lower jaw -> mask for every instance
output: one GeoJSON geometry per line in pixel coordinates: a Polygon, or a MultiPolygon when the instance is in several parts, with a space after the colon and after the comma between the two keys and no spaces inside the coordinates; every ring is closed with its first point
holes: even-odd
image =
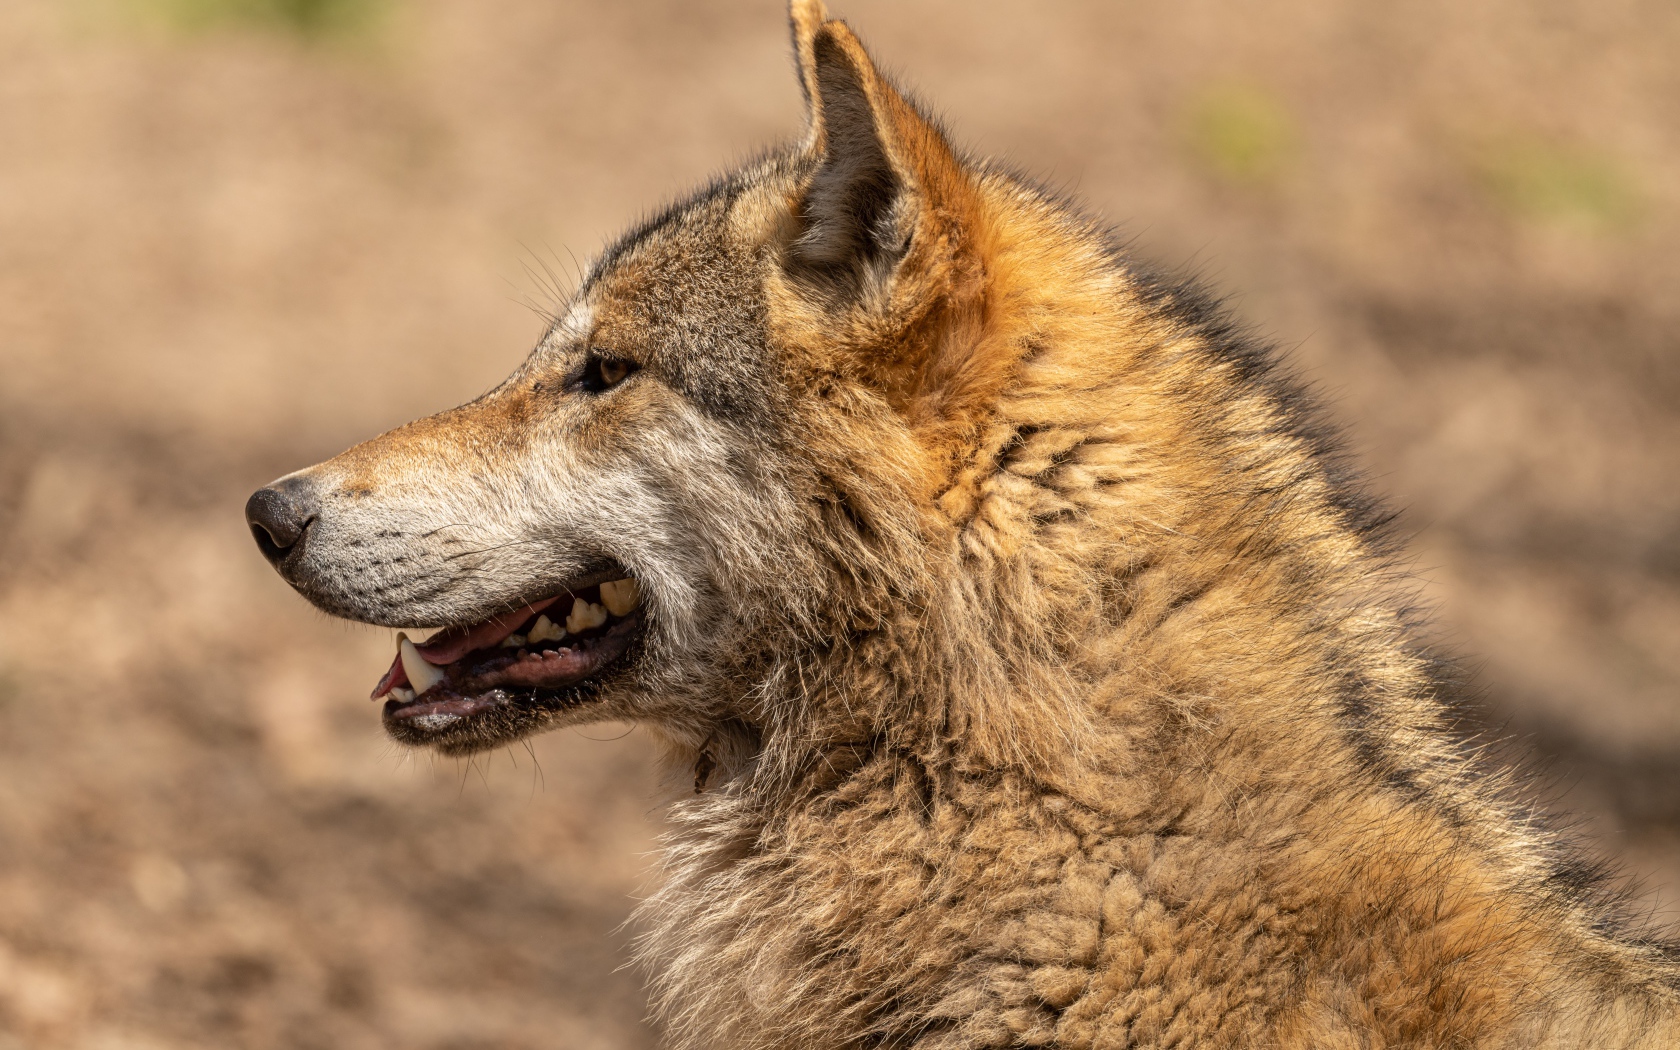
{"type": "Polygon", "coordinates": [[[593,703],[601,689],[598,679],[590,679],[559,690],[510,691],[497,689],[473,696],[464,696],[436,689],[423,701],[386,701],[382,719],[387,732],[399,742],[417,745],[448,745],[453,739],[469,750],[513,739],[548,717],[593,703]]]}

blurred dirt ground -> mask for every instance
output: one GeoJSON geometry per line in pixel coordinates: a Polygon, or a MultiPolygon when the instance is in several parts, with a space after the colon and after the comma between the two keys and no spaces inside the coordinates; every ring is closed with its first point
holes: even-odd
{"type": "MultiPolygon", "coordinates": [[[[616,727],[553,736],[467,765],[407,756],[384,742],[365,693],[389,659],[389,633],[328,622],[288,591],[254,551],[239,512],[251,488],[382,429],[469,398],[509,371],[542,329],[539,307],[614,230],[714,170],[799,127],[779,0],[591,3],[542,0],[9,0],[0,7],[0,1047],[634,1048],[653,1045],[621,931],[658,825],[646,739],[616,727]]],[[[1579,832],[1645,889],[1637,906],[1672,924],[1680,894],[1680,271],[1680,8],[1665,0],[1070,2],[834,0],[887,65],[934,100],[959,139],[1075,192],[1130,231],[1144,257],[1201,270],[1323,386],[1378,486],[1409,512],[1421,588],[1487,697],[1482,719],[1542,773],[1533,790],[1576,813],[1579,832]]]]}

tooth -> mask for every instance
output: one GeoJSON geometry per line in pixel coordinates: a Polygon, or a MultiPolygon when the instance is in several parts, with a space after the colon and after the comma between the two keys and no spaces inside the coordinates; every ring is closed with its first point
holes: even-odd
{"type": "Polygon", "coordinates": [[[407,703],[413,701],[416,696],[413,690],[403,687],[396,687],[391,690],[389,695],[401,703],[407,703]]]}
{"type": "Polygon", "coordinates": [[[540,615],[530,630],[528,637],[529,642],[533,644],[544,641],[557,641],[565,636],[566,631],[553,622],[545,615],[540,615]]]}
{"type": "Polygon", "coordinates": [[[640,592],[639,583],[634,579],[629,578],[600,584],[600,594],[604,605],[613,615],[622,616],[627,614],[638,606],[640,601],[640,592]]]}
{"type": "Polygon", "coordinates": [[[399,634],[398,638],[400,658],[405,672],[416,694],[423,694],[446,677],[442,671],[425,660],[405,634],[399,634]]]}
{"type": "Polygon", "coordinates": [[[577,633],[605,624],[608,612],[601,606],[581,599],[576,599],[566,622],[567,631],[577,633]]]}
{"type": "Polygon", "coordinates": [[[500,644],[500,647],[509,648],[517,648],[526,644],[526,637],[517,634],[506,637],[500,644]]]}

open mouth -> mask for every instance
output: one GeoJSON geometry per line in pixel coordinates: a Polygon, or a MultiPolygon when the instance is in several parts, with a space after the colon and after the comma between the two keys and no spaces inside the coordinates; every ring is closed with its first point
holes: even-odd
{"type": "Polygon", "coordinates": [[[589,701],[597,691],[599,677],[623,658],[643,632],[639,584],[627,578],[576,588],[480,623],[448,628],[417,644],[399,633],[397,658],[373,691],[372,699],[387,698],[382,715],[389,727],[425,735],[511,705],[557,710],[589,701]]]}

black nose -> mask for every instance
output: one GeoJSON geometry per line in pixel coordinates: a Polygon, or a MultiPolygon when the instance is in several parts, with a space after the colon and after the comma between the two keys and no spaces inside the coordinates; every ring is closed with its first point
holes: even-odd
{"type": "Polygon", "coordinates": [[[264,556],[272,563],[278,563],[303,537],[309,525],[316,518],[316,505],[310,496],[308,483],[300,478],[289,478],[258,490],[249,499],[245,508],[245,516],[254,537],[264,556]]]}

